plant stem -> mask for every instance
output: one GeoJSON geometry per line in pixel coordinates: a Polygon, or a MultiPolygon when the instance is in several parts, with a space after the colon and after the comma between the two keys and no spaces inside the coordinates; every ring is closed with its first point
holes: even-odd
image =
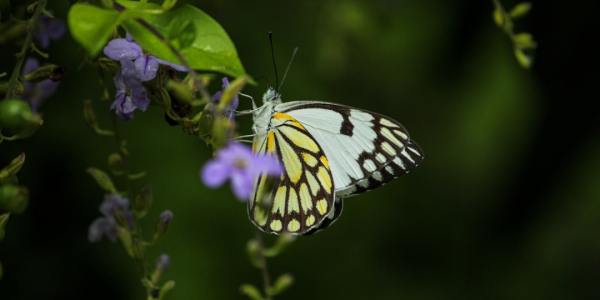
{"type": "Polygon", "coordinates": [[[265,300],[271,300],[273,299],[270,293],[271,287],[271,280],[267,264],[267,260],[264,254],[265,249],[262,233],[258,231],[256,233],[256,239],[258,244],[259,268],[261,272],[263,282],[263,286],[265,298],[265,300]]]}
{"type": "Polygon", "coordinates": [[[8,83],[7,93],[6,91],[5,100],[15,96],[17,91],[18,81],[21,71],[23,65],[26,57],[28,53],[32,46],[33,37],[33,33],[38,23],[38,21],[46,5],[47,0],[39,0],[36,5],[35,11],[30,19],[27,23],[27,34],[24,42],[20,51],[16,55],[16,63],[8,83]]]}

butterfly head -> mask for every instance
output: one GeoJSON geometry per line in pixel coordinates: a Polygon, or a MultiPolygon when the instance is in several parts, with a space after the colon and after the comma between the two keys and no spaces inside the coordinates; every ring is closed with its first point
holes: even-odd
{"type": "Polygon", "coordinates": [[[275,104],[281,103],[281,96],[278,92],[278,91],[271,87],[269,87],[263,96],[263,103],[267,103],[269,102],[275,104]]]}

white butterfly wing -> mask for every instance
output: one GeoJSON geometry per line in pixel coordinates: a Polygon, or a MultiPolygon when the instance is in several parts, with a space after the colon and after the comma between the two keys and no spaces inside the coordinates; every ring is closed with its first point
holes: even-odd
{"type": "Polygon", "coordinates": [[[276,111],[289,114],[305,126],[306,130],[312,135],[322,148],[324,153],[329,159],[337,197],[342,198],[351,196],[377,187],[415,168],[423,158],[421,150],[410,138],[408,133],[401,124],[388,117],[379,114],[342,105],[325,102],[311,101],[294,101],[279,104],[275,107],[276,111]]]}

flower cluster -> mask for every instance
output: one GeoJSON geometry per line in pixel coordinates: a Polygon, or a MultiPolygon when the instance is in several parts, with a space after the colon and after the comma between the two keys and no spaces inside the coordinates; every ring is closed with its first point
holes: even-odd
{"type": "Polygon", "coordinates": [[[151,55],[144,54],[141,47],[131,39],[128,35],[127,38],[120,38],[111,40],[104,49],[104,53],[107,57],[120,62],[121,70],[114,78],[116,89],[115,99],[110,108],[124,120],[129,120],[133,117],[133,113],[137,110],[146,111],[150,102],[145,88],[143,82],[149,81],[155,78],[161,64],[182,72],[187,71],[185,67],[167,62],[159,59],[151,55]]]}
{"type": "Polygon", "coordinates": [[[201,171],[201,177],[206,186],[213,187],[221,186],[230,178],[233,191],[236,197],[241,200],[246,200],[250,197],[256,177],[261,174],[273,176],[278,176],[282,173],[282,168],[279,161],[275,156],[267,155],[260,155],[253,153],[250,148],[237,142],[231,142],[225,147],[220,149],[215,158],[207,163],[201,171]]]}
{"type": "Polygon", "coordinates": [[[133,214],[130,209],[129,200],[117,194],[107,194],[101,204],[99,209],[102,215],[102,216],[93,221],[89,228],[88,235],[88,240],[91,242],[99,242],[104,236],[111,241],[115,241],[118,233],[117,228],[119,226],[125,226],[131,230],[134,226],[134,221],[133,214]]]}

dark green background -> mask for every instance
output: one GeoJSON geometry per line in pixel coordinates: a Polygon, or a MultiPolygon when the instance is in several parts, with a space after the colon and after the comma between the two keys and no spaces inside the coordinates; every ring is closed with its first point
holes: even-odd
{"type": "MultiPolygon", "coordinates": [[[[245,91],[258,98],[273,79],[266,31],[273,30],[280,69],[285,65],[294,46],[301,48],[283,89],[283,100],[316,99],[336,102],[384,113],[404,124],[427,155],[423,165],[413,173],[372,192],[347,200],[343,215],[333,227],[313,236],[299,238],[283,255],[269,261],[272,274],[292,273],[297,281],[280,299],[600,299],[600,188],[600,143],[598,139],[598,111],[589,104],[597,101],[597,51],[580,44],[594,40],[592,19],[597,18],[593,2],[580,3],[540,1],[518,28],[533,32],[540,45],[532,71],[522,70],[513,58],[509,40],[491,21],[492,1],[191,1],[219,21],[235,43],[245,68],[260,84],[245,91]]],[[[19,179],[31,189],[31,203],[26,213],[11,218],[0,252],[6,275],[0,282],[0,299],[143,299],[137,268],[116,243],[87,243],[87,227],[95,217],[103,195],[84,171],[87,166],[106,167],[106,155],[113,150],[113,140],[94,135],[85,125],[81,114],[83,98],[99,99],[97,76],[91,67],[78,68],[84,57],[83,50],[68,37],[51,45],[51,61],[66,66],[67,73],[58,92],[43,107],[45,126],[29,140],[0,144],[1,164],[24,150],[28,158],[19,179]]],[[[147,221],[150,228],[159,211],[169,208],[176,214],[173,224],[152,255],[167,252],[173,259],[167,276],[178,283],[169,299],[241,299],[238,288],[244,282],[260,284],[260,275],[247,260],[244,243],[255,234],[247,218],[245,204],[236,201],[228,188],[209,190],[200,183],[197,173],[211,153],[201,141],[167,125],[157,106],[121,127],[129,143],[134,168],[147,171],[155,194],[155,205],[147,221]]],[[[0,71],[10,71],[16,47],[2,44],[0,71]]],[[[69,1],[50,1],[56,15],[65,18],[69,1]]],[[[108,103],[95,102],[102,123],[109,125],[108,103]]],[[[250,132],[250,119],[240,120],[240,132],[250,132]]]]}

